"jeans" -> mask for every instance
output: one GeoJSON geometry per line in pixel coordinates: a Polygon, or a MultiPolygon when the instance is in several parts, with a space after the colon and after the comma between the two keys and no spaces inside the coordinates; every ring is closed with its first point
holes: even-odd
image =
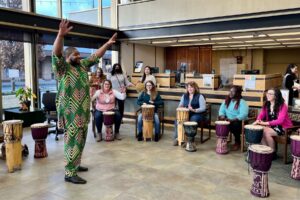
{"type": "MultiPolygon", "coordinates": [[[[154,114],[155,131],[155,135],[159,135],[160,133],[160,123],[159,118],[157,113],[154,114]]],[[[138,133],[142,133],[143,120],[142,119],[142,114],[141,112],[138,116],[138,133]]]]}
{"type": "Polygon", "coordinates": [[[123,100],[115,99],[117,100],[118,108],[119,112],[121,116],[121,121],[123,118],[124,112],[124,108],[125,100],[123,100]]]}
{"type": "MultiPolygon", "coordinates": [[[[205,114],[199,113],[195,113],[189,112],[189,121],[197,122],[199,124],[200,121],[202,121],[206,120],[206,118],[205,114]]],[[[173,137],[174,140],[177,139],[178,135],[177,128],[177,120],[175,120],[174,123],[174,130],[175,128],[174,132],[173,137]]]]}
{"type": "MultiPolygon", "coordinates": [[[[98,133],[102,133],[103,116],[103,112],[102,111],[96,110],[95,113],[95,119],[96,125],[98,132],[98,133]]],[[[119,131],[121,123],[121,116],[119,111],[117,110],[115,110],[114,121],[115,129],[115,133],[119,133],[119,131]]]]}

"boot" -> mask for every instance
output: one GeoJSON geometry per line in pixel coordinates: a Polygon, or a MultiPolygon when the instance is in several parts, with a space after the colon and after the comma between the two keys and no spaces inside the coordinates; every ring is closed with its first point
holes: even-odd
{"type": "Polygon", "coordinates": [[[159,134],[155,134],[155,138],[154,141],[157,142],[159,141],[159,134]]]}
{"type": "Polygon", "coordinates": [[[98,142],[102,141],[102,133],[98,133],[96,137],[96,141],[98,142]]]}
{"type": "Polygon", "coordinates": [[[143,140],[142,133],[138,133],[137,138],[138,141],[142,141],[143,140]]]}

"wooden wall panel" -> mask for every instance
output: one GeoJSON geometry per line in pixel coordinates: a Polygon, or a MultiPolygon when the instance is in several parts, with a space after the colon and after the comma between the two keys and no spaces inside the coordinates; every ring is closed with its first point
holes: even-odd
{"type": "Polygon", "coordinates": [[[175,48],[166,48],[166,54],[165,59],[166,59],[165,61],[166,65],[165,69],[177,70],[177,49],[175,48]]]}
{"type": "Polygon", "coordinates": [[[189,72],[198,71],[199,73],[198,67],[199,69],[199,47],[188,47],[187,52],[187,64],[188,68],[187,71],[189,72]]]}
{"type": "Polygon", "coordinates": [[[189,47],[170,47],[166,48],[166,69],[176,70],[180,67],[181,63],[187,63],[187,72],[192,72],[194,71],[202,73],[211,73],[212,67],[212,50],[211,46],[193,46],[189,47]]]}

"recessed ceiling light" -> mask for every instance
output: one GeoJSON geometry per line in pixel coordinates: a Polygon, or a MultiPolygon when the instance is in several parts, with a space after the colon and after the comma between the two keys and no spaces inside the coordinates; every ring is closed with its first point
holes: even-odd
{"type": "Polygon", "coordinates": [[[247,43],[254,43],[259,42],[257,43],[262,42],[266,42],[275,41],[271,39],[267,39],[265,40],[254,40],[244,41],[247,43]]]}
{"type": "Polygon", "coordinates": [[[282,38],[280,39],[275,39],[278,41],[289,41],[296,40],[300,40],[300,38],[282,38]]]}
{"type": "Polygon", "coordinates": [[[162,44],[171,43],[175,43],[178,41],[174,40],[170,40],[166,41],[152,41],[152,44],[162,44]]]}
{"type": "Polygon", "coordinates": [[[285,42],[287,43],[283,42],[282,44],[287,45],[300,44],[300,42],[285,42]]]}
{"type": "Polygon", "coordinates": [[[211,40],[223,40],[232,39],[230,37],[211,37],[211,40]]]}
{"type": "Polygon", "coordinates": [[[296,35],[300,35],[300,32],[288,32],[284,33],[277,33],[267,34],[270,36],[287,36],[296,35]]]}
{"type": "Polygon", "coordinates": [[[217,44],[231,44],[244,43],[241,41],[231,41],[227,42],[217,42],[217,44]]]}
{"type": "Polygon", "coordinates": [[[241,45],[230,45],[230,47],[249,47],[254,45],[251,44],[245,44],[241,45]]]}
{"type": "Polygon", "coordinates": [[[269,46],[274,45],[272,46],[276,45],[280,45],[280,43],[263,43],[261,44],[253,44],[256,46],[269,46]]]}

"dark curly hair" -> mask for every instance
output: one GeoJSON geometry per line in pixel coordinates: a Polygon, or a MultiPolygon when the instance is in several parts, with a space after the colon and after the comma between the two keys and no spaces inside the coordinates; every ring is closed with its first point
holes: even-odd
{"type": "Polygon", "coordinates": [[[121,65],[119,63],[115,63],[117,64],[114,64],[112,69],[111,74],[113,77],[116,73],[116,67],[119,66],[121,74],[123,73],[121,65]]]}
{"type": "Polygon", "coordinates": [[[225,104],[227,109],[232,99],[234,99],[237,101],[235,107],[235,109],[238,109],[239,107],[240,101],[242,98],[242,91],[243,91],[241,86],[235,85],[233,85],[230,89],[230,90],[234,88],[236,92],[234,97],[232,98],[231,99],[230,95],[227,96],[225,100],[225,104]]]}
{"type": "MultiPolygon", "coordinates": [[[[146,78],[146,76],[145,71],[142,77],[142,82],[143,84],[146,78]]],[[[144,70],[144,72],[147,67],[150,71],[150,74],[152,74],[152,71],[150,66],[145,66],[144,70]]]]}
{"type": "MultiPolygon", "coordinates": [[[[273,90],[274,92],[275,99],[274,112],[277,116],[278,113],[280,108],[284,103],[285,102],[282,96],[282,94],[280,90],[281,89],[275,88],[271,88],[269,89],[268,90],[268,91],[273,90]]],[[[263,107],[267,109],[268,113],[270,110],[270,105],[271,103],[267,100],[266,100],[263,107]]]]}

